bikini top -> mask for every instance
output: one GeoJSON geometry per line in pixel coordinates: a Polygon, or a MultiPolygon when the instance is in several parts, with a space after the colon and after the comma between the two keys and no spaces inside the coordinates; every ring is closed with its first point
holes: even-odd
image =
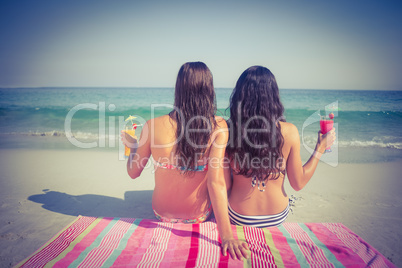
{"type": "Polygon", "coordinates": [[[177,169],[183,171],[196,171],[194,172],[203,171],[207,171],[208,169],[208,164],[197,166],[193,169],[188,169],[187,167],[179,166],[171,164],[167,164],[161,163],[153,159],[153,164],[154,162],[155,167],[163,168],[164,169],[177,169]]]}
{"type": "MultiPolygon", "coordinates": [[[[258,177],[253,176],[251,179],[251,184],[253,188],[257,185],[258,185],[257,187],[260,192],[264,192],[266,187],[266,181],[261,181],[256,178],[258,177]],[[262,187],[260,189],[260,183],[262,187]]],[[[282,171],[272,172],[269,175],[281,173],[285,176],[286,173],[285,170],[280,170],[282,171]]],[[[240,171],[234,169],[234,171],[238,173],[240,171]]]]}
{"type": "MultiPolygon", "coordinates": [[[[269,173],[269,175],[274,174],[282,173],[284,176],[286,173],[286,171],[285,170],[282,170],[278,171],[269,173]]],[[[237,173],[241,172],[240,171],[239,169],[236,169],[231,166],[232,169],[237,173]]]]}

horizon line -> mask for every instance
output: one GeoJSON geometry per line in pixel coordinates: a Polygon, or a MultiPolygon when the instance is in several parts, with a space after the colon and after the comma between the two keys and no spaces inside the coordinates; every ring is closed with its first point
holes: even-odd
{"type": "MultiPolygon", "coordinates": [[[[135,89],[142,88],[157,89],[155,88],[162,89],[174,89],[174,87],[158,86],[20,86],[22,87],[14,86],[8,87],[0,86],[0,89],[40,89],[61,88],[65,89],[68,88],[77,89],[81,88],[94,89],[110,88],[135,89]]],[[[327,91],[325,90],[332,91],[402,91],[402,89],[349,89],[323,88],[279,88],[279,90],[320,90],[327,91]]],[[[233,87],[213,87],[216,89],[233,89],[233,87]]]]}

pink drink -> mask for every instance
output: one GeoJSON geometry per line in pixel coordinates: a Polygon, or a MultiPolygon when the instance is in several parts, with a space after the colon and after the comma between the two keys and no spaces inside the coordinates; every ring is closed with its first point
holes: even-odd
{"type": "MultiPolygon", "coordinates": [[[[333,120],[327,119],[321,119],[320,122],[320,127],[322,134],[325,134],[330,131],[333,127],[333,120]]],[[[331,148],[329,147],[327,148],[326,148],[325,152],[331,152],[331,148]]]]}
{"type": "Polygon", "coordinates": [[[320,120],[320,125],[321,131],[324,135],[325,134],[330,131],[333,127],[333,120],[325,119],[324,120],[320,120]]]}

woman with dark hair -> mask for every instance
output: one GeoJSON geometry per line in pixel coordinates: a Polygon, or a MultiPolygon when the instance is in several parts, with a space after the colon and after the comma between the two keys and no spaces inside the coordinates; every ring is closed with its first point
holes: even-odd
{"type": "Polygon", "coordinates": [[[230,118],[228,122],[230,131],[228,146],[226,152],[230,162],[226,167],[225,174],[228,183],[232,183],[228,204],[230,220],[235,224],[259,227],[270,227],[279,225],[286,220],[289,210],[289,199],[284,188],[285,175],[287,174],[291,187],[297,191],[301,190],[308,182],[314,173],[320,158],[326,147],[332,145],[336,138],[334,129],[324,135],[319,132],[315,151],[305,165],[302,165],[300,153],[300,140],[298,130],[293,124],[286,122],[283,114],[284,108],[280,100],[278,85],[274,76],[269,69],[259,66],[253,66],[243,72],[237,82],[230,99],[230,118]],[[230,179],[229,166],[233,176],[232,181],[230,179]]]}
{"type": "Polygon", "coordinates": [[[153,159],[155,168],[155,187],[152,199],[152,205],[156,218],[163,222],[200,223],[208,219],[213,209],[222,243],[223,254],[226,255],[227,249],[233,258],[239,258],[246,257],[247,244],[234,239],[228,217],[227,192],[223,171],[223,163],[228,136],[227,124],[223,118],[215,116],[216,108],[212,74],[206,65],[201,62],[190,62],[184,64],[179,71],[176,82],[174,108],[168,115],[161,116],[147,121],[143,128],[138,146],[136,139],[122,132],[122,142],[132,149],[127,165],[128,174],[134,179],[139,176],[151,155],[153,159]]]}

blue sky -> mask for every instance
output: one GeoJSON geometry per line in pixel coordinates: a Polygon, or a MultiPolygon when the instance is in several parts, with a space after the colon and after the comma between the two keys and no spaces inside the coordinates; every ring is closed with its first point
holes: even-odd
{"type": "Polygon", "coordinates": [[[274,73],[281,88],[324,89],[361,89],[402,90],[402,16],[402,2],[391,0],[348,0],[326,1],[322,0],[254,1],[147,1],[110,0],[83,1],[3,0],[0,4],[0,87],[85,86],[120,87],[173,87],[180,66],[186,61],[204,61],[213,72],[215,87],[233,87],[242,71],[253,65],[264,65],[274,73]]]}

